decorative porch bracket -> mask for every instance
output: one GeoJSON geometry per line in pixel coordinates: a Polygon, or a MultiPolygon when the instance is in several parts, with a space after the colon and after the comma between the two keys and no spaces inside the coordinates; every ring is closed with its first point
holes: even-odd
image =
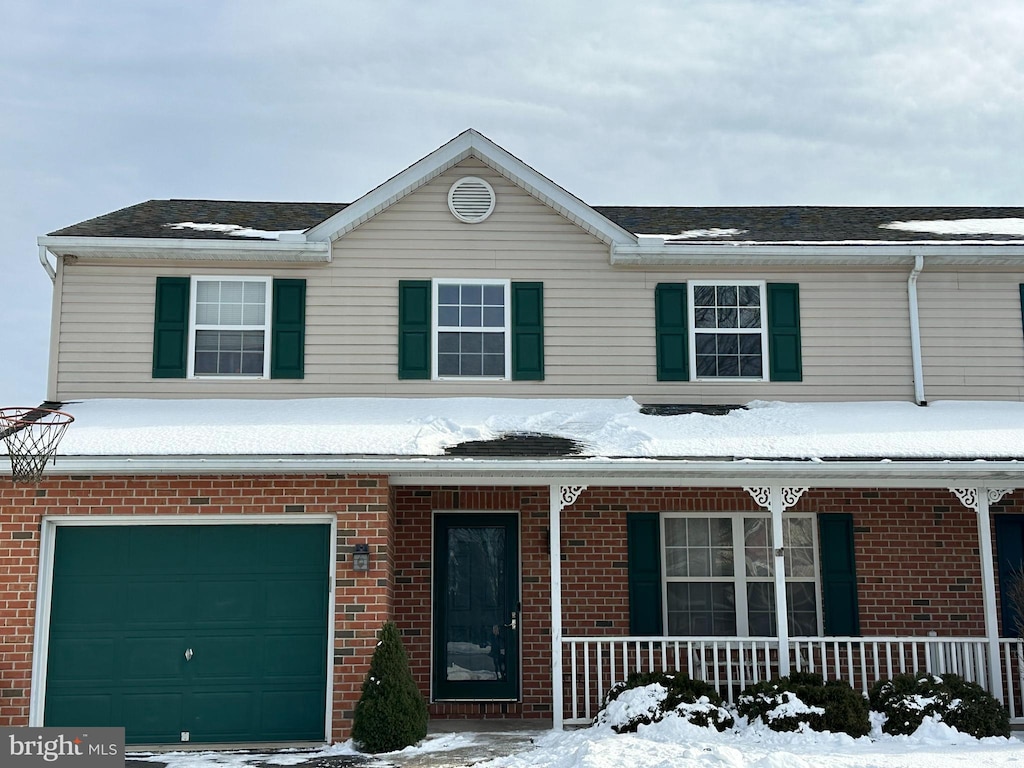
{"type": "Polygon", "coordinates": [[[964,506],[975,511],[977,515],[983,594],[985,626],[988,649],[989,685],[990,692],[1000,702],[1004,702],[1002,672],[1000,664],[999,639],[994,574],[995,566],[993,558],[990,512],[990,505],[998,502],[1014,489],[977,487],[978,488],[953,488],[949,489],[964,506]]]}
{"type": "Polygon", "coordinates": [[[553,730],[562,730],[564,725],[563,701],[562,626],[560,518],[563,509],[573,505],[587,486],[569,486],[551,485],[549,489],[550,561],[550,592],[551,614],[553,730]]]}
{"type": "Polygon", "coordinates": [[[788,603],[786,591],[783,522],[782,515],[785,510],[795,505],[808,489],[804,487],[790,487],[768,486],[766,487],[745,487],[744,489],[758,505],[770,511],[772,522],[772,538],[774,555],[775,600],[778,649],[778,670],[780,676],[788,676],[790,672],[789,638],[788,631],[788,603]]]}

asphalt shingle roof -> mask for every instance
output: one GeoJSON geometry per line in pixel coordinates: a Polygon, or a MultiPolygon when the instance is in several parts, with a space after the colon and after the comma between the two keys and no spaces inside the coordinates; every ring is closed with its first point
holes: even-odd
{"type": "MultiPolygon", "coordinates": [[[[942,234],[885,229],[880,227],[893,221],[1024,218],[1024,207],[857,207],[811,206],[687,207],[629,206],[594,206],[595,210],[631,233],[669,236],[697,230],[739,230],[732,236],[689,237],[681,242],[888,241],[938,241],[983,240],[1024,242],[1024,234],[942,234]]],[[[250,202],[170,199],[148,201],[48,233],[58,237],[179,238],[190,239],[246,239],[230,233],[171,228],[165,225],[183,222],[230,224],[265,231],[307,230],[345,208],[347,203],[250,202]]]]}

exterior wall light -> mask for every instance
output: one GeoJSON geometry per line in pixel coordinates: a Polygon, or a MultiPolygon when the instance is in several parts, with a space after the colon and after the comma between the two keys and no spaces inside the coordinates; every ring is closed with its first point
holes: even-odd
{"type": "Polygon", "coordinates": [[[356,571],[368,571],[370,557],[368,544],[355,544],[352,556],[353,568],[356,571]]]}

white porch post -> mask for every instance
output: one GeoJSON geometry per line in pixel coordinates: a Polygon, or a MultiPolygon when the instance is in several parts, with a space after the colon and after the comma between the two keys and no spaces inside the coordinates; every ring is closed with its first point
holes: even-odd
{"type": "Polygon", "coordinates": [[[795,504],[807,489],[775,486],[753,488],[744,488],[760,506],[768,508],[771,514],[772,526],[772,543],[774,554],[775,601],[778,651],[778,671],[780,678],[790,675],[790,656],[788,626],[788,605],[786,586],[783,515],[784,510],[795,504]]]}
{"type": "Polygon", "coordinates": [[[573,504],[587,486],[569,486],[551,485],[549,489],[550,561],[550,586],[552,657],[552,686],[553,730],[562,730],[564,722],[562,647],[561,558],[560,535],[560,516],[562,509],[573,504]]]}
{"type": "Polygon", "coordinates": [[[993,489],[980,487],[976,488],[950,488],[963,505],[976,511],[977,515],[983,596],[985,628],[988,648],[989,684],[990,692],[999,702],[1004,702],[1002,674],[1000,659],[996,596],[995,591],[993,551],[991,532],[990,504],[997,502],[1013,489],[993,489]]]}

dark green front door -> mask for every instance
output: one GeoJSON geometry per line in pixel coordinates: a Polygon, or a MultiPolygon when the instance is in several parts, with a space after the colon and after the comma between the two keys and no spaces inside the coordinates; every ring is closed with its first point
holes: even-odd
{"type": "Polygon", "coordinates": [[[446,513],[436,515],[434,533],[434,698],[442,700],[517,700],[519,693],[519,664],[520,634],[518,516],[513,514],[476,514],[446,513]]]}
{"type": "Polygon", "coordinates": [[[125,726],[127,743],[226,742],[324,740],[325,732],[329,529],[326,525],[154,525],[57,528],[49,632],[44,724],[48,726],[125,726]]]}

